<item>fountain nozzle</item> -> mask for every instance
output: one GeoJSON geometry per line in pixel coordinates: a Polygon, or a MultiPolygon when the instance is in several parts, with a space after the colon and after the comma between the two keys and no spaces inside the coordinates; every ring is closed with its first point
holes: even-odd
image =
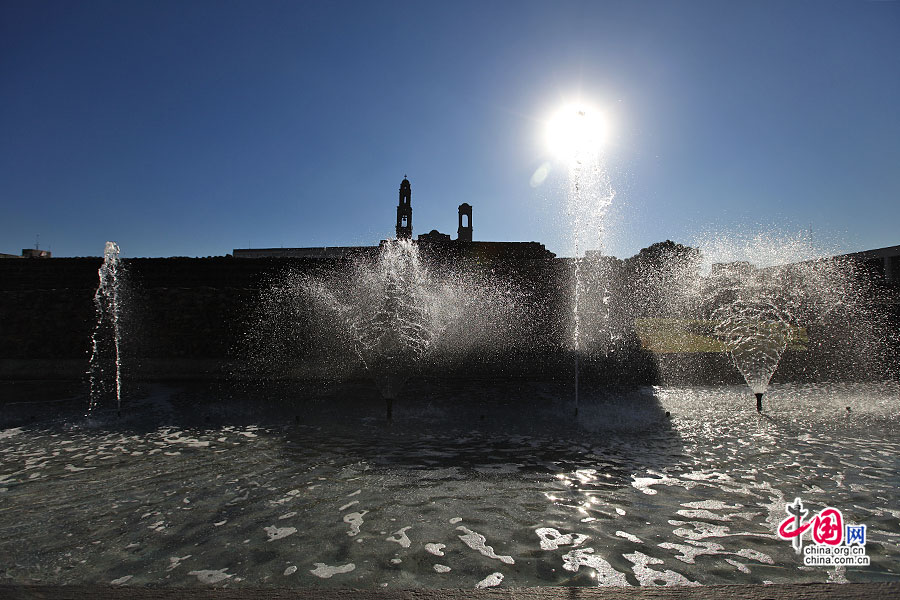
{"type": "Polygon", "coordinates": [[[755,393],[756,399],[756,408],[757,412],[761,412],[762,410],[762,401],[763,393],[755,393]]]}

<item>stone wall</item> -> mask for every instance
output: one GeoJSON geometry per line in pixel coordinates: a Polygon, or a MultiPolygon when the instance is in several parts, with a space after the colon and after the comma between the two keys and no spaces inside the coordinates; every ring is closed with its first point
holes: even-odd
{"type": "MultiPolygon", "coordinates": [[[[337,357],[338,363],[318,364],[298,355],[293,368],[260,373],[248,371],[245,338],[261,292],[285,273],[339,273],[349,269],[349,261],[290,258],[246,259],[206,258],[129,259],[124,261],[128,282],[122,326],[125,374],[138,378],[170,378],[248,376],[354,377],[363,375],[359,365],[349,353],[337,357]]],[[[93,297],[98,281],[99,258],[55,258],[0,261],[0,379],[77,377],[86,372],[96,318],[93,297]]],[[[497,260],[471,265],[497,280],[506,281],[530,303],[531,319],[522,325],[520,345],[478,349],[453,357],[437,356],[426,365],[426,374],[461,377],[571,377],[573,358],[568,348],[571,337],[571,260],[497,260]]],[[[897,377],[900,312],[896,303],[881,306],[875,330],[863,332],[853,323],[834,322],[809,326],[810,341],[808,351],[786,354],[774,380],[869,379],[897,377]],[[889,343],[866,347],[873,337],[889,343]]],[[[721,354],[675,354],[655,356],[641,349],[632,331],[624,324],[610,354],[595,351],[581,363],[585,379],[612,382],[651,383],[662,381],[701,383],[741,382],[728,357],[721,354]]],[[[613,291],[615,309],[625,315],[635,303],[625,288],[613,291]]]]}

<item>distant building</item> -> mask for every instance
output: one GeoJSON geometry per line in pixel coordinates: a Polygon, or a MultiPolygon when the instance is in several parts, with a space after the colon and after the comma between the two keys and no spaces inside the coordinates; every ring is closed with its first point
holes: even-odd
{"type": "Polygon", "coordinates": [[[851,260],[866,267],[875,277],[889,284],[900,284],[900,245],[893,246],[841,255],[833,257],[837,260],[851,260]]]}
{"type": "Polygon", "coordinates": [[[51,258],[51,251],[36,249],[22,249],[22,257],[27,258],[51,258]]]}
{"type": "MultiPolygon", "coordinates": [[[[472,206],[466,202],[458,206],[458,237],[454,241],[450,235],[432,229],[429,233],[419,235],[416,242],[425,255],[438,256],[449,258],[465,258],[477,261],[499,259],[550,259],[555,257],[554,253],[547,251],[544,245],[537,242],[489,242],[473,241],[472,206]]],[[[340,259],[374,253],[378,246],[358,246],[354,247],[233,249],[234,258],[257,258],[280,257],[307,258],[331,260],[340,259]]],[[[399,198],[396,210],[396,239],[413,239],[411,195],[411,184],[405,176],[399,188],[399,198]]]]}
{"type": "Polygon", "coordinates": [[[410,183],[405,176],[399,190],[399,201],[397,211],[396,239],[412,239],[412,219],[411,196],[411,188],[410,183]]]}
{"type": "Polygon", "coordinates": [[[347,258],[373,252],[377,247],[371,246],[356,246],[352,247],[319,247],[297,248],[271,248],[249,249],[233,249],[234,258],[306,258],[334,260],[347,258]]]}
{"type": "Polygon", "coordinates": [[[50,251],[37,249],[23,249],[21,255],[4,253],[0,253],[0,259],[36,258],[51,258],[52,255],[50,251]]]}

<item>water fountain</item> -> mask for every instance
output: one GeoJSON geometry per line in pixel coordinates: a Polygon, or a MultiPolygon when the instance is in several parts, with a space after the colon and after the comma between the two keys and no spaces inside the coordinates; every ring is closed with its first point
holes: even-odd
{"type": "Polygon", "coordinates": [[[738,300],[716,310],[712,318],[716,322],[715,335],[722,339],[734,363],[757,398],[757,411],[762,412],[762,397],[787,345],[791,329],[790,324],[790,316],[778,307],[777,303],[771,299],[761,298],[754,301],[738,300]]]}
{"type": "MultiPolygon", "coordinates": [[[[438,399],[429,410],[396,412],[401,426],[386,428],[366,410],[372,397],[343,388],[327,396],[328,404],[303,403],[304,420],[287,428],[283,413],[262,415],[265,399],[252,393],[229,400],[250,410],[250,422],[198,423],[198,411],[230,401],[220,393],[160,385],[153,401],[170,409],[164,416],[145,410],[140,429],[26,426],[0,430],[0,490],[7,508],[0,512],[0,528],[17,533],[0,539],[0,554],[10,557],[7,580],[23,583],[204,586],[355,587],[618,586],[753,584],[873,580],[900,576],[894,552],[896,513],[885,500],[898,485],[896,403],[898,384],[779,384],[791,405],[771,404],[764,420],[745,410],[746,390],[727,386],[644,386],[634,390],[612,389],[592,405],[584,394],[577,428],[571,425],[568,399],[552,380],[511,382],[498,377],[471,380],[448,392],[432,381],[409,381],[416,393],[438,399]],[[809,507],[837,506],[882,540],[868,545],[873,569],[803,568],[790,544],[777,541],[775,532],[798,488],[809,507]],[[99,544],[84,544],[84,530],[99,544]],[[104,486],[96,486],[101,463],[104,486]]],[[[324,371],[345,373],[352,362],[374,379],[390,407],[408,379],[438,358],[479,346],[503,347],[504,337],[527,338],[516,326],[529,304],[512,294],[503,274],[433,264],[409,241],[388,241],[372,256],[279,275],[261,291],[254,337],[283,375],[321,359],[324,371]]],[[[695,277],[690,259],[666,273],[652,267],[667,316],[682,314],[718,324],[718,334],[751,380],[766,386],[785,344],[819,315],[845,309],[857,292],[845,284],[846,270],[823,261],[773,266],[756,253],[757,268],[695,277]]],[[[98,355],[121,322],[121,267],[113,244],[101,270],[95,345],[98,355]]],[[[607,288],[595,297],[581,296],[580,316],[594,303],[602,312],[607,288]]],[[[577,342],[585,353],[589,319],[584,318],[577,342]]]]}
{"type": "Polygon", "coordinates": [[[408,379],[451,321],[457,317],[463,307],[458,303],[444,302],[454,294],[442,294],[438,286],[422,263],[417,247],[411,240],[390,240],[382,245],[375,268],[371,270],[359,270],[350,291],[349,302],[341,304],[336,299],[328,305],[337,308],[351,337],[354,349],[367,371],[371,373],[387,405],[387,418],[392,417],[392,405],[408,379]]]}
{"type": "MultiPolygon", "coordinates": [[[[583,317],[582,296],[584,292],[584,268],[597,268],[597,261],[587,261],[581,254],[584,247],[595,246],[594,250],[599,253],[603,246],[604,228],[604,218],[614,196],[608,175],[600,161],[600,150],[606,135],[606,128],[602,117],[596,109],[581,104],[563,107],[547,124],[547,139],[550,149],[567,168],[569,183],[567,198],[567,210],[573,247],[572,348],[574,356],[574,413],[577,418],[579,411],[579,382],[582,347],[582,321],[583,317]]],[[[603,305],[608,307],[608,301],[603,305]]]]}
{"type": "Polygon", "coordinates": [[[515,323],[522,320],[523,311],[515,290],[505,283],[465,264],[426,264],[416,243],[409,239],[383,241],[375,258],[359,257],[346,269],[314,273],[288,273],[278,277],[260,294],[260,301],[248,332],[250,354],[261,368],[288,374],[300,359],[308,365],[316,363],[324,376],[337,378],[351,376],[354,370],[350,354],[357,359],[365,373],[373,379],[386,405],[387,417],[392,418],[393,405],[408,379],[419,371],[429,359],[453,360],[453,356],[477,351],[483,346],[500,347],[515,329],[515,323]],[[312,358],[307,351],[310,347],[318,349],[318,356],[312,358]]]}
{"type": "Polygon", "coordinates": [[[104,260],[98,272],[99,284],[94,295],[94,302],[96,313],[96,321],[91,340],[89,413],[93,412],[101,398],[114,392],[117,414],[121,414],[122,376],[121,345],[122,301],[125,270],[119,257],[120,248],[116,242],[107,241],[104,250],[104,260]]]}
{"type": "Polygon", "coordinates": [[[823,322],[838,306],[855,314],[861,330],[867,323],[856,302],[865,294],[849,270],[850,265],[825,259],[829,254],[817,248],[804,236],[779,236],[768,233],[751,236],[716,236],[713,243],[703,243],[706,263],[714,262],[709,274],[697,286],[703,311],[714,324],[713,335],[719,339],[756,397],[757,411],[762,411],[762,399],[785,351],[791,343],[801,343],[806,334],[805,327],[823,322]]]}
{"type": "MultiPolygon", "coordinates": [[[[166,406],[166,414],[142,413],[140,430],[29,426],[1,430],[0,529],[16,533],[0,539],[0,555],[9,556],[8,581],[60,584],[323,587],[436,587],[751,584],[896,579],[896,513],[885,501],[898,486],[897,382],[856,384],[778,384],[792,402],[786,409],[772,402],[765,420],[744,409],[747,390],[726,385],[613,387],[588,402],[584,393],[577,427],[571,424],[568,395],[560,393],[555,375],[543,381],[472,376],[479,348],[488,348],[507,361],[537,321],[559,335],[539,338],[538,360],[555,355],[562,337],[575,356],[575,408],[579,410],[579,373],[598,338],[611,335],[610,320],[628,321],[634,314],[612,315],[642,295],[654,317],[690,322],[729,353],[760,402],[790,343],[804,340],[803,328],[837,311],[847,311],[855,336],[867,326],[852,304],[861,293],[844,267],[779,240],[737,252],[731,236],[725,253],[701,245],[703,260],[730,265],[701,272],[690,249],[665,241],[631,263],[579,256],[588,239],[602,238],[602,218],[612,196],[598,163],[581,161],[569,171],[575,259],[561,264],[572,269],[574,287],[550,285],[562,300],[543,313],[501,269],[436,260],[410,240],[388,240],[370,255],[338,261],[298,262],[300,271],[279,273],[261,290],[246,339],[267,377],[294,377],[289,387],[308,391],[317,375],[351,378],[363,372],[376,382],[390,420],[397,398],[438,399],[424,410],[396,411],[401,426],[386,428],[368,410],[371,394],[349,386],[330,391],[319,405],[297,392],[305,418],[285,427],[283,405],[264,415],[265,397],[161,385],[147,405],[166,406]],[[873,570],[803,568],[790,545],[775,539],[786,501],[800,488],[809,506],[838,506],[880,538],[869,546],[873,570]],[[230,402],[245,408],[251,422],[198,423],[198,412],[230,402]],[[459,388],[414,376],[458,359],[468,377],[459,388]],[[637,291],[612,290],[609,272],[621,267],[619,287],[635,284],[637,291]]],[[[91,409],[115,386],[117,409],[121,406],[122,268],[116,244],[109,242],[99,274],[91,364],[91,409]]],[[[523,276],[531,284],[556,267],[523,276]]]]}

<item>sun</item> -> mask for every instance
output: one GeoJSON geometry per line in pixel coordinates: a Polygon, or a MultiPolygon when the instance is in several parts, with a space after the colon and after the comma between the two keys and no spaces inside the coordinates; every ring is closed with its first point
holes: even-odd
{"type": "Polygon", "coordinates": [[[546,139],[548,147],[554,156],[573,167],[595,159],[598,155],[606,139],[607,133],[607,125],[604,116],[596,108],[579,103],[566,105],[553,114],[546,125],[546,139]]]}

